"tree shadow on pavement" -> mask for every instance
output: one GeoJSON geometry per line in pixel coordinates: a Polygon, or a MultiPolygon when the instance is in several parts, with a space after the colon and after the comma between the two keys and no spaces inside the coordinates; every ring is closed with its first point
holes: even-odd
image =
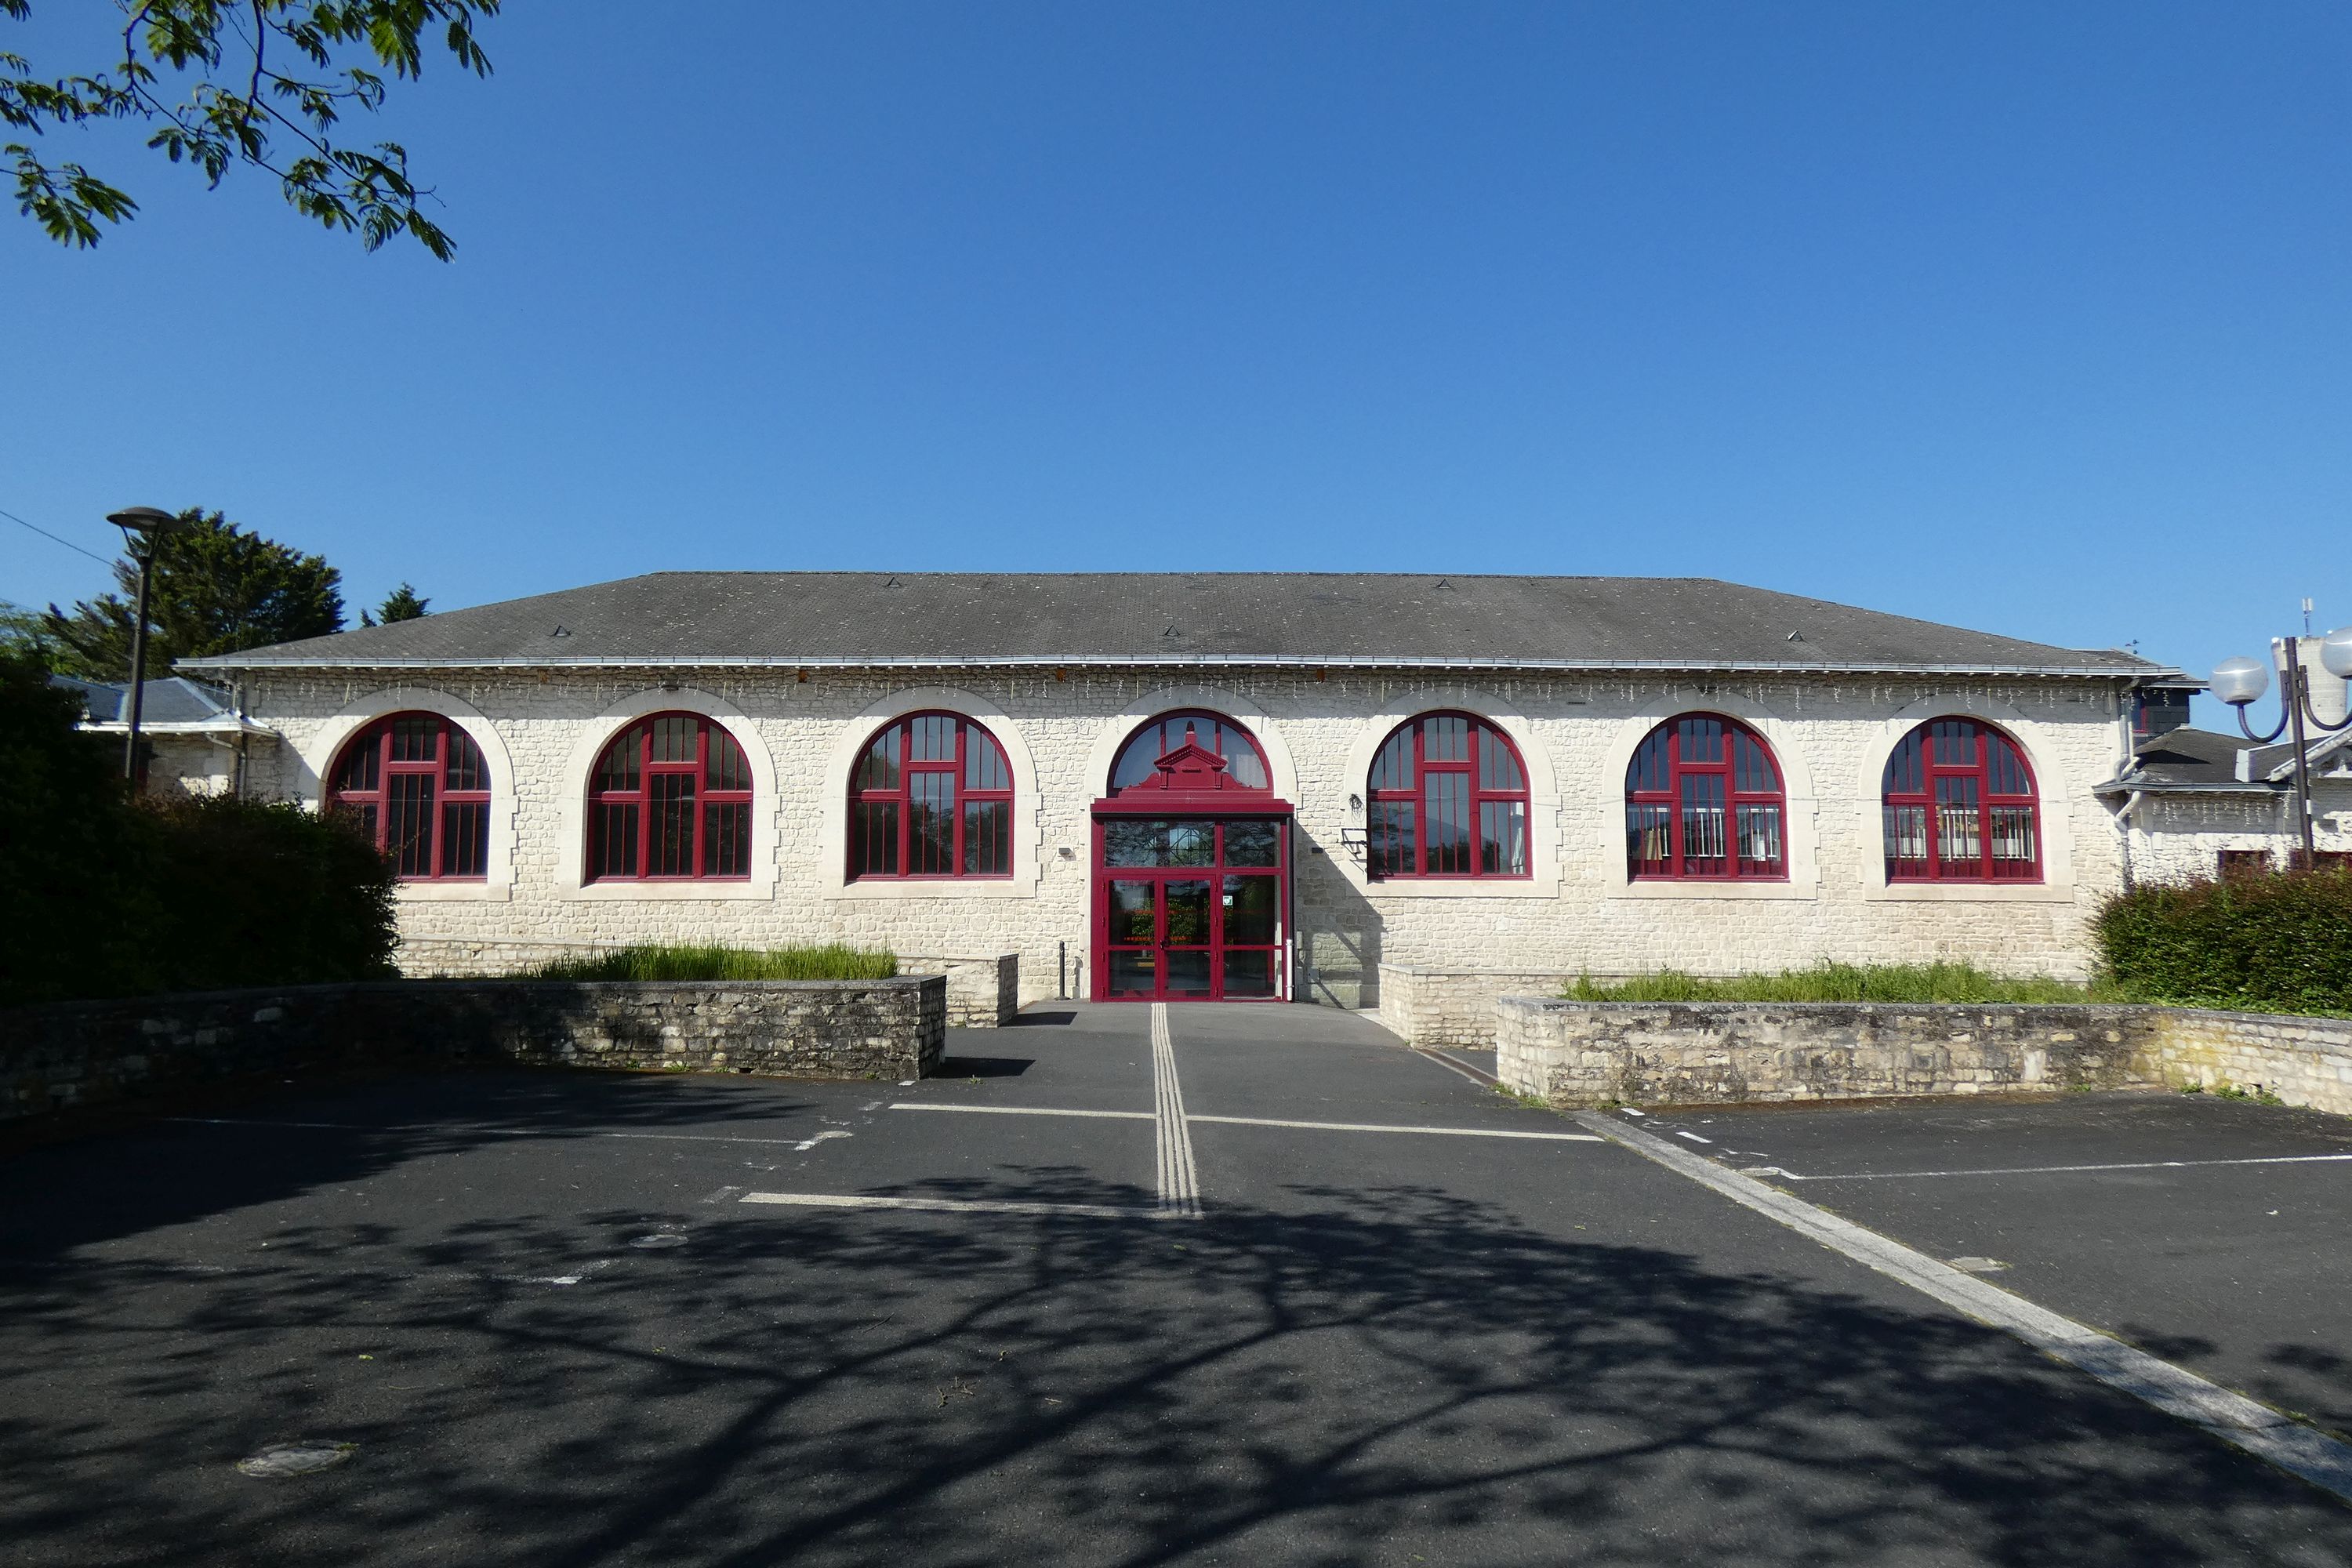
{"type": "MultiPolygon", "coordinates": [[[[481,1270],[485,1244],[521,1256],[559,1253],[577,1233],[525,1216],[468,1237],[394,1226],[364,1238],[383,1267],[339,1271],[331,1246],[201,1274],[129,1260],[0,1278],[12,1348],[0,1373],[0,1541],[22,1561],[759,1564],[1594,1563],[2183,1565],[2352,1560],[2352,1515],[2331,1500],[1972,1324],[1775,1276],[1724,1274],[1666,1248],[1568,1242],[1437,1189],[1292,1191],[1311,1214],[1221,1207],[1202,1222],[718,1206],[669,1223],[675,1245],[614,1244],[564,1279],[481,1270]],[[293,1481],[249,1480],[232,1463],[266,1444],[305,1436],[358,1443],[352,1463],[293,1481]]],[[[1025,1194],[1048,1203],[1100,1196],[1080,1171],[1028,1170],[1025,1194]]],[[[925,1194],[978,1196],[984,1184],[937,1182],[925,1194]]]]}

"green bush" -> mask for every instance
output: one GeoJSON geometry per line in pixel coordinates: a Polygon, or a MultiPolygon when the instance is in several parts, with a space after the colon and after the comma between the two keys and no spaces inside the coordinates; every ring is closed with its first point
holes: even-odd
{"type": "Polygon", "coordinates": [[[1699,1002],[2069,1003],[2110,999],[2099,990],[2042,976],[2013,978],[1990,974],[1966,963],[1939,963],[1911,965],[1861,965],[1829,963],[1809,969],[1722,978],[1702,978],[1673,970],[1606,984],[1581,976],[1564,994],[1570,1000],[1623,1002],[1699,1002]]]}
{"type": "Polygon", "coordinates": [[[888,952],[861,951],[839,945],[757,951],[712,946],[645,944],[553,961],[524,972],[525,978],[572,981],[667,981],[869,980],[892,978],[898,973],[897,958],[888,952]]]}
{"type": "Polygon", "coordinates": [[[2108,900],[2094,926],[2105,966],[2117,983],[2149,1001],[2246,1009],[2305,1012],[2352,1012],[2352,873],[2321,870],[2143,887],[2108,900]]]}
{"type": "Polygon", "coordinates": [[[168,900],[161,942],[162,989],[188,990],[394,977],[395,877],[391,861],[341,816],[318,815],[290,804],[266,804],[221,796],[142,802],[156,887],[168,900]]]}
{"type": "Polygon", "coordinates": [[[373,847],[339,820],[323,819],[296,807],[224,799],[133,800],[119,776],[119,746],[76,730],[79,705],[28,660],[0,659],[0,771],[12,784],[0,796],[0,1005],[392,975],[394,873],[373,847]]]}

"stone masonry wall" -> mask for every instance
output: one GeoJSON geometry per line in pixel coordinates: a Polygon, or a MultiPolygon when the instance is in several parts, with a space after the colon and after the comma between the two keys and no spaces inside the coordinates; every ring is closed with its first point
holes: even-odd
{"type": "Polygon", "coordinates": [[[1503,996],[1525,994],[1553,994],[1566,988],[1577,976],[1547,972],[1489,970],[1444,970],[1385,964],[1379,966],[1378,1015],[1381,1024],[1411,1046],[1486,1049],[1496,1046],[1496,1005],[1503,996]]]}
{"type": "Polygon", "coordinates": [[[285,737],[248,774],[257,792],[315,803],[337,740],[366,719],[411,708],[452,713],[482,739],[494,783],[490,882],[403,888],[400,923],[410,942],[709,942],[763,946],[830,942],[934,954],[1019,953],[1025,1001],[1051,996],[1058,943],[1086,974],[1090,931],[1091,803],[1107,792],[1108,750],[1150,714],[1189,706],[1225,711],[1260,736],[1282,793],[1297,805],[1296,889],[1303,989],[1317,1000],[1358,1007],[1376,1004],[1379,966],[1484,967],[1537,974],[1625,973],[1667,967],[1719,974],[1838,959],[1860,963],[1962,958],[1999,972],[2086,973],[2085,921],[2098,899],[2120,887],[2119,834],[2089,787],[2116,773],[2124,742],[2112,683],[1853,679],[1696,681],[1664,678],[1426,678],[1304,670],[967,670],[915,676],[882,671],[600,671],[544,669],[249,674],[247,710],[285,737]],[[845,758],[893,714],[919,707],[964,710],[992,726],[1013,755],[1017,795],[1014,877],[993,884],[843,882],[845,758]],[[586,759],[640,714],[669,709],[711,713],[743,740],[755,766],[752,884],[578,884],[586,759]],[[1512,735],[1528,761],[1534,878],[1515,882],[1370,882],[1360,863],[1366,768],[1381,739],[1402,719],[1439,707],[1483,713],[1512,735]],[[1693,708],[1727,712],[1759,728],[1790,777],[1790,880],[1742,886],[1626,884],[1622,795],[1626,759],[1650,725],[1693,708]],[[1973,713],[2005,726],[2027,746],[2044,800],[2046,881],[2035,887],[1888,887],[1884,877],[1877,789],[1887,751],[1909,724],[1944,713],[1973,713]]]}
{"type": "MultiPolygon", "coordinates": [[[[395,955],[402,973],[410,978],[487,977],[509,975],[549,962],[611,951],[611,944],[596,942],[418,937],[403,935],[395,955]]],[[[948,1025],[951,1027],[992,1027],[1010,1024],[1019,1012],[1019,954],[1008,953],[987,957],[940,957],[898,953],[900,973],[908,975],[944,974],[948,981],[948,1025]]]]}
{"type": "Polygon", "coordinates": [[[1593,1004],[1512,996],[1497,1004],[1497,1076],[1507,1088],[1560,1105],[1717,1103],[2123,1087],[2148,1080],[2134,1066],[2147,1009],[2118,1005],[1904,1005],[1868,1004],[1593,1004]]]}
{"type": "Polygon", "coordinates": [[[2181,1009],[2157,1009],[2144,1040],[2137,1067],[2145,1075],[2175,1087],[2193,1085],[2208,1089],[2229,1088],[2274,1095],[2289,1104],[2352,1115],[2352,1020],[2181,1009]]]}
{"type": "Polygon", "coordinates": [[[2132,1005],[1642,1004],[1578,1002],[1510,995],[1496,1005],[1496,1072],[1505,1087],[1560,1105],[1718,1103],[2131,1087],[2232,1089],[2273,1095],[2288,1104],[2352,1115],[2352,1020],[2230,1013],[2132,1005]]]}
{"type": "Polygon", "coordinates": [[[865,982],[772,982],[703,984],[425,981],[316,985],[62,1005],[0,1012],[0,1120],[116,1100],[210,1079],[304,1067],[347,1067],[383,1062],[509,1061],[549,1065],[724,1071],[792,1077],[908,1079],[936,1068],[943,1054],[947,1016],[944,976],[865,982]]]}

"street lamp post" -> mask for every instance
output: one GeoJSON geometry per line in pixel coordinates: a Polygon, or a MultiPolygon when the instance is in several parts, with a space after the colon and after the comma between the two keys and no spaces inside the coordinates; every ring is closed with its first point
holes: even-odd
{"type": "Polygon", "coordinates": [[[143,702],[143,664],[154,559],[160,541],[175,528],[177,520],[171,514],[152,507],[133,507],[108,515],[107,521],[123,530],[127,549],[141,568],[131,644],[131,670],[123,767],[124,779],[136,786],[139,735],[143,702]]]}
{"type": "MultiPolygon", "coordinates": [[[[2230,658],[2213,669],[2211,692],[2235,710],[2241,731],[2259,744],[2268,744],[2291,730],[2294,809],[2303,869],[2316,864],[2307,759],[2306,723],[2323,732],[2337,732],[2352,727],[2352,713],[2332,724],[2320,717],[2314,703],[2296,637],[2273,638],[2273,662],[2282,680],[2280,721],[2265,735],[2256,735],[2247,722],[2247,709],[2267,690],[2270,672],[2259,659],[2249,657],[2230,658]]],[[[2320,659],[2325,669],[2340,679],[2352,679],[2352,625],[2329,632],[2321,641],[2320,659]]]]}

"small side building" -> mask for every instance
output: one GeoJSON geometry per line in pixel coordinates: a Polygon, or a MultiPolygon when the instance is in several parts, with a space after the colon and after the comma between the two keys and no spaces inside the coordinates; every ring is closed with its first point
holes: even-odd
{"type": "MultiPolygon", "coordinates": [[[[146,680],[142,701],[142,788],[147,792],[212,795],[242,794],[257,750],[275,751],[277,732],[240,713],[230,692],[181,676],[146,680]]],[[[130,684],[52,676],[49,683],[79,694],[86,715],[79,727],[86,731],[121,738],[127,729],[130,684]]]]}

